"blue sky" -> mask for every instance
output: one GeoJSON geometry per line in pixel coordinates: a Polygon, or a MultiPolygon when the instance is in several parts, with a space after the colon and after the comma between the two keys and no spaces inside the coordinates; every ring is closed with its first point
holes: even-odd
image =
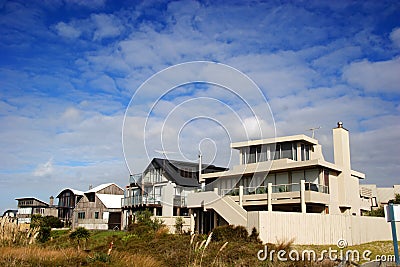
{"type": "MultiPolygon", "coordinates": [[[[331,130],[340,119],[351,134],[352,167],[367,174],[366,182],[386,186],[400,183],[399,171],[400,127],[400,3],[396,1],[215,1],[131,1],[81,0],[53,1],[0,1],[0,154],[0,211],[16,207],[15,197],[34,196],[47,201],[50,195],[56,195],[64,186],[86,191],[88,186],[112,181],[122,186],[127,183],[129,175],[122,152],[121,136],[124,113],[134,93],[150,76],[170,66],[188,61],[205,60],[219,62],[236,68],[252,79],[260,87],[270,106],[278,135],[309,133],[308,128],[322,126],[315,135],[322,145],[325,158],[332,161],[332,141],[331,130]]],[[[186,110],[180,101],[195,96],[225,99],[235,111],[242,110],[232,95],[212,86],[200,87],[181,87],[158,103],[158,114],[167,114],[177,105],[184,108],[169,119],[171,129],[185,119],[186,110]]],[[[207,137],[207,128],[215,141],[205,141],[204,147],[222,155],[230,153],[226,131],[209,120],[203,123],[197,121],[184,129],[180,146],[187,149],[188,159],[195,159],[196,149],[189,145],[207,137]],[[195,136],[199,129],[204,130],[202,136],[195,136]]],[[[132,140],[141,143],[139,132],[146,114],[142,107],[136,107],[137,117],[132,118],[132,140]]],[[[227,105],[213,105],[211,116],[218,116],[223,126],[234,128],[224,115],[227,105]]],[[[147,154],[130,152],[136,156],[132,163],[136,173],[142,171],[148,161],[147,154]]],[[[154,116],[154,124],[146,137],[160,134],[159,120],[154,116]]],[[[198,115],[211,110],[205,109],[202,102],[190,107],[198,115]]],[[[142,94],[144,107],[152,101],[150,92],[142,94]]],[[[166,140],[174,137],[175,132],[165,130],[166,140]]],[[[220,158],[214,163],[223,165],[227,163],[220,158]]],[[[241,136],[230,133],[236,139],[241,136]]]]}

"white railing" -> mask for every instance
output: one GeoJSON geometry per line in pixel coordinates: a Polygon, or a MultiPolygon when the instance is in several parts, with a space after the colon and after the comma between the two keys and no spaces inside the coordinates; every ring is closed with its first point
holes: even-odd
{"type": "MultiPolygon", "coordinates": [[[[142,196],[138,195],[140,196],[135,196],[127,197],[123,198],[121,202],[122,207],[138,206],[143,205],[149,205],[149,204],[153,205],[158,204],[156,205],[161,205],[162,203],[162,199],[161,195],[151,195],[147,196],[147,195],[142,196]]],[[[173,200],[174,206],[185,207],[186,207],[186,198],[185,196],[181,196],[175,195],[173,200]]]]}
{"type": "MultiPolygon", "coordinates": [[[[300,183],[292,183],[290,184],[284,184],[272,185],[272,193],[298,192],[300,192],[300,183]]],[[[305,182],[305,191],[312,191],[322,193],[329,194],[329,187],[324,185],[309,182],[305,182]]],[[[259,186],[255,187],[243,187],[243,195],[264,194],[268,194],[268,186],[259,186]]],[[[229,189],[224,189],[220,190],[220,195],[226,195],[239,196],[239,187],[229,189]]]]}

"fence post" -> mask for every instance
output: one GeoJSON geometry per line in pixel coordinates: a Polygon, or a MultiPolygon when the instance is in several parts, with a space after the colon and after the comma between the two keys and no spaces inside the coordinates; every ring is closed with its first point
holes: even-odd
{"type": "Polygon", "coordinates": [[[242,208],[243,204],[243,188],[244,188],[243,186],[239,186],[239,204],[242,208]]]}
{"type": "Polygon", "coordinates": [[[400,266],[400,262],[399,255],[397,238],[396,225],[396,220],[394,217],[394,212],[393,203],[389,203],[388,206],[389,215],[391,226],[393,242],[395,258],[396,266],[400,266]]]}
{"type": "Polygon", "coordinates": [[[301,211],[302,213],[306,213],[306,209],[305,196],[305,180],[301,180],[300,183],[300,191],[301,207],[301,211]]]}
{"type": "Polygon", "coordinates": [[[268,183],[267,195],[268,197],[268,211],[272,211],[272,183],[268,183]]]}

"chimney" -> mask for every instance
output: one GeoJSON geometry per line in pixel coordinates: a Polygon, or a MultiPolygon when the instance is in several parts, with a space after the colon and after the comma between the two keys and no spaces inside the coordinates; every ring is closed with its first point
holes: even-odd
{"type": "Polygon", "coordinates": [[[49,205],[52,206],[54,205],[54,197],[52,196],[50,196],[49,201],[49,205]]]}
{"type": "Polygon", "coordinates": [[[91,183],[89,186],[89,190],[91,190],[93,187],[91,183]]]}
{"type": "Polygon", "coordinates": [[[343,124],[340,120],[337,124],[337,127],[333,129],[333,137],[334,159],[334,163],[344,169],[351,170],[350,155],[349,134],[348,130],[343,127],[343,124]]]}

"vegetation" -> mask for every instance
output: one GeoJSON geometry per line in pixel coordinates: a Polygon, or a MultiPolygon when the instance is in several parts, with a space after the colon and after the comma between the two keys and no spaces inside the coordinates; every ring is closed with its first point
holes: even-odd
{"type": "Polygon", "coordinates": [[[63,226],[63,222],[62,224],[61,220],[56,217],[52,216],[46,216],[44,217],[39,214],[36,214],[32,215],[30,227],[32,228],[41,227],[58,228],[62,228],[63,226]]]}
{"type": "MultiPolygon", "coordinates": [[[[190,267],[209,266],[216,266],[220,267],[231,266],[333,266],[338,264],[327,260],[322,262],[298,261],[279,262],[275,253],[272,260],[259,261],[257,257],[258,251],[265,249],[264,245],[260,243],[257,232],[254,228],[249,235],[243,227],[224,226],[215,228],[213,232],[208,235],[197,234],[193,235],[183,234],[177,235],[167,234],[164,227],[154,227],[154,220],[143,215],[144,220],[138,221],[132,231],[89,231],[83,228],[78,228],[74,231],[67,230],[51,231],[51,238],[43,243],[33,244],[31,236],[23,242],[2,242],[0,246],[0,266],[142,266],[146,267],[167,266],[186,266],[190,267]],[[78,239],[85,242],[86,250],[76,249],[78,239]],[[148,229],[141,234],[135,230],[138,226],[148,229]],[[113,245],[112,251],[108,253],[112,241],[113,245]]],[[[345,248],[360,251],[371,250],[371,260],[377,255],[393,255],[392,242],[376,242],[345,248]]],[[[299,251],[308,250],[313,250],[317,253],[329,249],[329,246],[302,246],[294,245],[292,240],[283,240],[272,244],[267,244],[269,251],[273,250],[277,251],[282,250],[287,252],[294,248],[299,251]]],[[[16,225],[8,219],[4,218],[0,221],[1,240],[13,240],[5,237],[5,233],[10,236],[15,232],[12,227],[16,225]]],[[[21,236],[25,237],[27,232],[23,231],[21,236]]],[[[336,245],[332,245],[333,249],[337,249],[336,245]]]]}
{"type": "MultiPolygon", "coordinates": [[[[365,214],[365,215],[369,216],[382,217],[386,216],[384,214],[384,207],[382,206],[378,208],[370,211],[365,214]]],[[[400,194],[396,194],[395,197],[395,199],[389,201],[389,203],[398,204],[400,204],[400,194]]]]}
{"type": "Polygon", "coordinates": [[[10,246],[18,246],[29,245],[34,243],[39,233],[39,228],[35,228],[27,229],[20,227],[16,222],[16,221],[11,218],[6,217],[0,218],[0,247],[10,246]]]}
{"type": "Polygon", "coordinates": [[[182,234],[183,224],[184,226],[184,221],[182,217],[177,217],[175,220],[175,233],[182,234]]]}
{"type": "Polygon", "coordinates": [[[154,238],[155,235],[159,236],[160,235],[164,235],[168,233],[168,230],[161,219],[156,218],[152,218],[153,214],[148,210],[136,212],[136,222],[132,222],[128,227],[128,231],[134,236],[138,236],[140,237],[149,239],[154,238]]]}
{"type": "Polygon", "coordinates": [[[79,227],[77,228],[69,234],[69,236],[72,240],[76,240],[77,242],[77,246],[79,252],[80,249],[80,241],[83,240],[87,241],[88,240],[90,236],[90,232],[86,229],[83,227],[79,227]]]}
{"type": "Polygon", "coordinates": [[[213,240],[216,241],[240,241],[244,242],[251,241],[260,242],[258,235],[259,235],[256,229],[254,227],[250,236],[249,235],[246,228],[242,226],[226,225],[225,226],[221,226],[217,227],[213,230],[213,240]]]}

